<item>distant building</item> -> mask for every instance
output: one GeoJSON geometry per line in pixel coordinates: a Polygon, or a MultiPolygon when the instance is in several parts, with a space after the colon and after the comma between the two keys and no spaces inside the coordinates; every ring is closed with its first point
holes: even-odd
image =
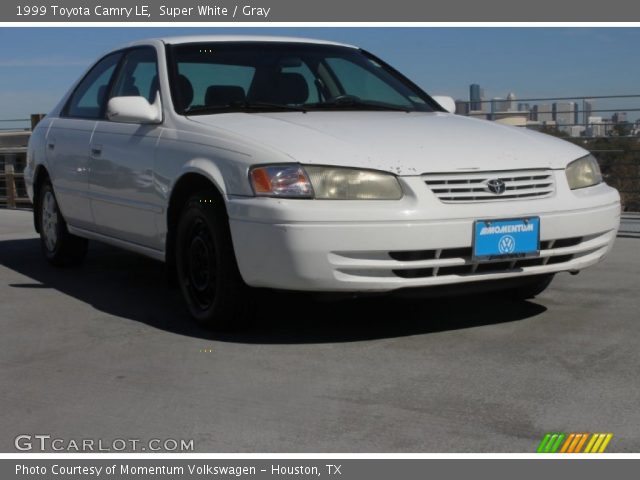
{"type": "Polygon", "coordinates": [[[627,112],[617,112],[612,115],[612,122],[617,124],[618,123],[626,123],[627,121],[627,112]]]}
{"type": "Polygon", "coordinates": [[[495,120],[497,118],[498,114],[504,112],[508,111],[508,102],[504,98],[498,97],[494,97],[491,102],[491,119],[495,120]]]}
{"type": "Polygon", "coordinates": [[[536,130],[538,131],[541,130],[541,125],[539,122],[532,120],[528,120],[527,123],[526,127],[529,129],[536,130]]]}
{"type": "Polygon", "coordinates": [[[469,112],[469,102],[462,100],[457,99],[459,100],[455,100],[455,102],[456,108],[455,113],[459,115],[468,116],[469,112]]]}
{"type": "Polygon", "coordinates": [[[614,128],[613,120],[610,118],[603,118],[602,121],[604,125],[604,136],[609,136],[613,134],[614,128]]]}
{"type": "Polygon", "coordinates": [[[484,111],[484,104],[482,103],[484,99],[484,90],[477,84],[470,84],[470,99],[469,110],[474,111],[484,111]]]}
{"type": "Polygon", "coordinates": [[[532,120],[536,121],[542,124],[548,123],[554,121],[553,110],[552,105],[548,104],[542,104],[538,105],[534,105],[533,110],[533,116],[532,120]]]}
{"type": "Polygon", "coordinates": [[[528,125],[528,112],[508,111],[504,112],[500,112],[493,114],[495,115],[493,119],[496,123],[499,123],[507,125],[525,127],[528,125]]]}
{"type": "Polygon", "coordinates": [[[583,102],[583,122],[586,126],[588,123],[588,118],[592,116],[592,111],[593,113],[595,103],[594,100],[590,99],[584,99],[583,102]]]}
{"type": "Polygon", "coordinates": [[[615,112],[612,116],[610,128],[611,130],[608,134],[619,136],[627,136],[633,134],[633,125],[628,121],[627,112],[615,112]]]}
{"type": "Polygon", "coordinates": [[[571,125],[569,126],[559,126],[559,130],[568,134],[569,136],[574,137],[579,137],[583,135],[586,129],[586,127],[582,125],[571,125]]]}
{"type": "Polygon", "coordinates": [[[468,114],[468,116],[481,119],[490,120],[491,115],[486,113],[485,111],[479,110],[470,110],[468,114]]]}
{"type": "Polygon", "coordinates": [[[575,118],[576,107],[574,102],[557,102],[553,104],[553,118],[558,125],[570,125],[576,123],[575,118]]]}
{"type": "Polygon", "coordinates": [[[533,120],[533,114],[530,103],[524,103],[520,102],[517,107],[517,111],[521,112],[526,113],[528,120],[533,120]]]}
{"type": "Polygon", "coordinates": [[[589,116],[587,119],[587,126],[585,130],[585,135],[591,137],[602,137],[606,135],[605,125],[602,117],[598,116],[589,116]]]}
{"type": "Polygon", "coordinates": [[[506,102],[506,110],[509,111],[514,111],[516,110],[515,105],[516,98],[515,93],[511,92],[507,95],[506,102]]]}

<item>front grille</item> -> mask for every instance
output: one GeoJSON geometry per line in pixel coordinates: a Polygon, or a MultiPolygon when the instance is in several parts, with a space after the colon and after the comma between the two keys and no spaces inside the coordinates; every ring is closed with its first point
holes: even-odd
{"type": "Polygon", "coordinates": [[[421,177],[430,189],[442,202],[451,203],[491,202],[518,199],[544,198],[552,195],[555,190],[553,172],[549,170],[516,170],[512,171],[496,171],[482,172],[426,174],[421,177]],[[505,188],[503,193],[499,194],[490,191],[487,184],[491,180],[502,180],[505,188]]]}
{"type": "Polygon", "coordinates": [[[431,258],[435,260],[450,259],[461,259],[464,263],[460,265],[446,265],[433,268],[401,269],[392,270],[393,274],[402,278],[421,278],[435,276],[480,274],[485,273],[496,273],[514,271],[518,271],[525,267],[548,265],[564,263],[576,258],[576,254],[566,254],[561,250],[579,245],[590,238],[580,237],[572,237],[553,240],[540,241],[540,257],[484,262],[473,262],[471,247],[434,250],[410,251],[393,251],[388,253],[390,257],[397,260],[410,257],[412,255],[418,258],[431,258]]]}
{"type": "Polygon", "coordinates": [[[568,262],[586,253],[578,250],[574,253],[566,253],[568,249],[578,246],[594,238],[594,236],[589,237],[580,237],[560,238],[556,240],[547,240],[540,242],[540,257],[484,262],[473,261],[471,248],[445,248],[438,250],[422,250],[407,252],[403,251],[389,252],[389,256],[395,260],[406,258],[412,255],[418,258],[431,258],[436,261],[448,259],[457,259],[462,260],[461,265],[446,265],[435,267],[411,269],[392,269],[393,274],[401,278],[441,277],[447,275],[469,275],[485,273],[494,273],[519,271],[526,267],[535,267],[545,265],[555,265],[568,262]]]}
{"type": "Polygon", "coordinates": [[[333,252],[329,259],[338,272],[355,277],[368,277],[406,279],[415,279],[440,278],[450,276],[460,276],[464,277],[496,273],[523,272],[531,268],[539,270],[539,267],[564,264],[586,255],[590,255],[607,247],[612,233],[608,231],[588,236],[568,237],[540,241],[540,256],[523,258],[486,260],[479,261],[473,258],[471,247],[465,247],[419,250],[359,252],[333,252]]]}

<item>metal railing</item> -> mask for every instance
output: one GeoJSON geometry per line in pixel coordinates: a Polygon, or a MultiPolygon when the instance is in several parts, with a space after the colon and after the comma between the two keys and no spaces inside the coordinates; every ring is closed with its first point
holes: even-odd
{"type": "Polygon", "coordinates": [[[457,101],[457,113],[461,114],[533,129],[568,140],[592,152],[599,162],[607,182],[619,190],[622,198],[623,208],[627,211],[640,211],[640,94],[621,94],[617,95],[565,96],[559,97],[495,98],[491,100],[457,101]],[[482,106],[482,111],[469,109],[475,107],[482,106]]]}
{"type": "Polygon", "coordinates": [[[26,164],[26,147],[13,146],[11,147],[0,147],[0,205],[9,208],[27,208],[32,205],[27,195],[23,172],[26,164]]]}
{"type": "Polygon", "coordinates": [[[640,213],[624,213],[621,218],[621,222],[620,227],[618,234],[619,237],[634,238],[640,239],[640,213]]]}
{"type": "Polygon", "coordinates": [[[28,131],[32,129],[32,119],[28,118],[21,119],[0,119],[0,132],[5,131],[28,131]]]}
{"type": "Polygon", "coordinates": [[[606,182],[617,189],[620,193],[622,202],[623,210],[629,212],[640,212],[640,139],[632,137],[614,137],[610,138],[594,138],[586,139],[564,138],[590,151],[597,159],[606,182]]]}
{"type": "Polygon", "coordinates": [[[571,96],[557,97],[497,98],[489,100],[457,100],[457,114],[523,126],[534,129],[556,130],[564,136],[582,137],[635,136],[640,135],[640,94],[622,94],[616,95],[571,96]],[[524,118],[524,122],[516,123],[515,118],[524,118]]]}
{"type": "Polygon", "coordinates": [[[44,114],[32,114],[29,119],[0,119],[0,207],[15,208],[27,208],[32,206],[27,195],[23,172],[26,164],[27,141],[31,131],[44,116],[44,114]],[[13,125],[13,128],[5,128],[1,125],[13,125]],[[24,128],[15,126],[23,123],[24,128]]]}

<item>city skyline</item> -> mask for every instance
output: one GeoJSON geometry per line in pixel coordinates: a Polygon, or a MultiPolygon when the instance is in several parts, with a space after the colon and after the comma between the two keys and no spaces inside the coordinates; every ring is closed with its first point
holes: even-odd
{"type": "MultiPolygon", "coordinates": [[[[607,102],[613,99],[600,97],[592,98],[573,97],[569,98],[556,97],[544,98],[525,98],[519,100],[514,92],[510,92],[505,96],[488,99],[485,95],[485,89],[478,83],[469,84],[468,100],[455,99],[456,114],[494,121],[509,125],[538,129],[543,128],[551,128],[573,137],[592,136],[627,135],[640,136],[640,120],[635,110],[630,108],[633,118],[629,116],[629,112],[624,109],[606,109],[596,107],[596,100],[607,102]]],[[[640,94],[632,98],[637,102],[640,94]]]]}

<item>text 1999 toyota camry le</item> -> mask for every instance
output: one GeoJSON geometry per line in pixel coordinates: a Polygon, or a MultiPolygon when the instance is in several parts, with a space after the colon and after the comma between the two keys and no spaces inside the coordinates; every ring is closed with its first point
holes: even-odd
{"type": "Polygon", "coordinates": [[[505,294],[529,297],[542,291],[558,271],[576,272],[601,260],[611,247],[619,224],[620,205],[618,192],[604,184],[596,160],[583,149],[550,136],[449,114],[451,98],[432,98],[385,62],[358,48],[329,42],[284,38],[210,36],[140,41],[109,53],[92,66],[32,134],[25,173],[45,256],[57,266],[81,261],[89,238],[99,240],[164,261],[176,275],[193,317],[215,327],[226,327],[244,316],[250,287],[341,293],[387,292],[402,289],[501,289],[505,294]]]}

